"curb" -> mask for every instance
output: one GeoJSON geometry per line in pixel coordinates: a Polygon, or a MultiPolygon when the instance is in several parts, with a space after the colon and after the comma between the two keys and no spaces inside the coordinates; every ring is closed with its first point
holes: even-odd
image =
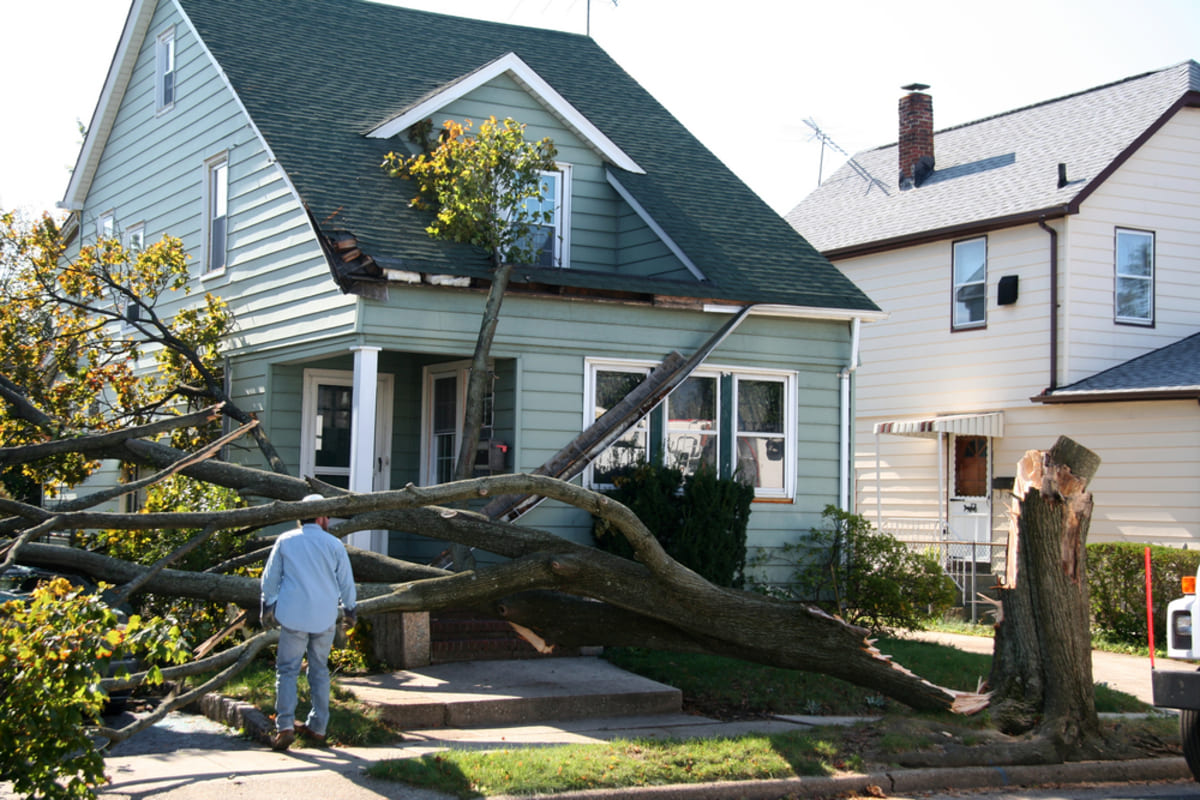
{"type": "MultiPolygon", "coordinates": [[[[583,790],[536,796],[561,800],[612,800],[627,797],[649,800],[664,798],[676,800],[778,800],[782,797],[792,798],[865,795],[876,796],[931,791],[1023,787],[1051,784],[1055,785],[1188,779],[1192,777],[1182,757],[1140,760],[1075,762],[1049,765],[898,770],[855,775],[751,781],[736,781],[611,789],[583,790]]],[[[495,796],[490,800],[529,800],[529,796],[495,796]]]]}
{"type": "Polygon", "coordinates": [[[274,732],[274,727],[270,720],[254,705],[233,699],[217,693],[209,693],[202,696],[198,702],[201,713],[207,718],[241,730],[255,741],[269,746],[274,732]]]}

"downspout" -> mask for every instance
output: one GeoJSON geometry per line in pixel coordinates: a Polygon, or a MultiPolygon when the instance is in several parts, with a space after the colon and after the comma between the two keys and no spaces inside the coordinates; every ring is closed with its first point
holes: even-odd
{"type": "Polygon", "coordinates": [[[851,377],[858,367],[861,323],[861,317],[854,317],[852,321],[851,336],[851,352],[849,362],[845,368],[839,372],[840,386],[840,458],[841,476],[839,498],[839,509],[850,513],[850,501],[852,481],[852,468],[850,448],[851,428],[851,377]]]}
{"type": "Polygon", "coordinates": [[[1048,388],[1042,394],[1052,392],[1057,388],[1058,338],[1058,231],[1047,225],[1044,216],[1038,221],[1038,225],[1050,235],[1050,306],[1049,313],[1050,327],[1049,350],[1049,381],[1048,388]]]}

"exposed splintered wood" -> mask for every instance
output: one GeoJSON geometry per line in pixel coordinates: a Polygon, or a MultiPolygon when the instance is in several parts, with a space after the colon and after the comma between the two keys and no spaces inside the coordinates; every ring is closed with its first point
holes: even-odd
{"type": "Polygon", "coordinates": [[[1089,597],[1086,564],[1086,540],[1094,503],[1087,487],[1101,462],[1097,455],[1064,436],[1048,451],[1028,451],[1018,464],[1010,514],[1015,559],[1008,583],[1001,593],[1003,620],[997,625],[994,660],[990,681],[993,694],[991,715],[1000,729],[1008,733],[1036,732],[1061,752],[1078,752],[1080,747],[1099,739],[1099,723],[1095,711],[1091,656],[1089,597]]]}

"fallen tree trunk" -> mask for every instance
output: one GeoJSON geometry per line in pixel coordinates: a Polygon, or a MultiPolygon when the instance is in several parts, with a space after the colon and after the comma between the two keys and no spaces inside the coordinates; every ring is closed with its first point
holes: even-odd
{"type": "MultiPolygon", "coordinates": [[[[137,529],[260,526],[321,514],[346,519],[334,533],[377,527],[414,531],[494,552],[512,560],[463,573],[422,575],[391,585],[364,585],[361,614],[487,606],[552,643],[563,640],[566,628],[574,628],[571,644],[626,644],[643,636],[688,649],[725,654],[782,667],[829,674],[875,690],[920,709],[974,710],[984,704],[978,696],[943,689],[910,673],[873,648],[867,632],[806,605],[716,587],[668,557],[644,525],[624,505],[578,486],[540,476],[504,475],[431,487],[338,497],[304,503],[273,503],[231,511],[146,514],[65,513],[54,516],[58,529],[109,528],[137,529]],[[611,521],[630,540],[640,563],[570,542],[552,534],[434,505],[494,494],[534,492],[567,502],[611,521]],[[592,629],[564,622],[564,616],[545,617],[547,605],[521,604],[525,592],[545,589],[605,605],[609,621],[592,629]],[[620,620],[621,636],[609,638],[620,620]]],[[[144,591],[237,603],[251,609],[258,603],[257,582],[237,576],[167,569],[147,580],[144,591]]],[[[123,583],[140,579],[148,568],[82,551],[30,543],[22,554],[33,563],[71,568],[123,583]]],[[[388,564],[400,575],[413,566],[373,556],[369,559],[377,577],[388,564]]],[[[44,523],[50,512],[24,509],[30,524],[44,523]]]]}

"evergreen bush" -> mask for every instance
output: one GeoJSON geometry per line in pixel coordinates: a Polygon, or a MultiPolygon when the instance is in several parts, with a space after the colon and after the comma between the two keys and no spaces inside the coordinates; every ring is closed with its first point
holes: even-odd
{"type": "MultiPolygon", "coordinates": [[[[655,536],[668,554],[715,585],[740,589],[743,583],[746,552],[746,532],[755,489],[736,480],[718,478],[712,469],[702,468],[686,479],[679,469],[643,464],[619,474],[614,480],[614,488],[605,493],[630,508],[655,536]]],[[[596,518],[593,531],[597,547],[632,560],[634,552],[625,537],[603,520],[596,518]]]]}

